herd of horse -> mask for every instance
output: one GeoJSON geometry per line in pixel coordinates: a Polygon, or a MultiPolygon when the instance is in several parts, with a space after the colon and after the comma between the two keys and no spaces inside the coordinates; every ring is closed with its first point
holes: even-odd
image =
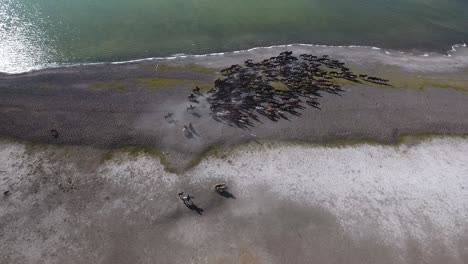
{"type": "MultiPolygon", "coordinates": [[[[233,65],[220,71],[222,76],[215,81],[213,88],[208,91],[207,100],[210,106],[211,114],[214,119],[232,126],[246,128],[253,125],[252,119],[259,122],[259,115],[265,116],[271,120],[288,119],[287,114],[299,116],[301,110],[305,108],[304,104],[320,109],[318,99],[323,91],[337,95],[343,91],[340,80],[345,80],[357,83],[369,82],[381,85],[389,85],[387,79],[362,74],[358,75],[354,73],[339,60],[331,59],[328,55],[318,56],[303,54],[297,57],[291,51],[281,52],[278,56],[256,62],[251,59],[245,61],[243,65],[233,65]]],[[[200,88],[196,87],[188,98],[192,102],[197,102],[197,98],[201,93],[200,88]]]]}

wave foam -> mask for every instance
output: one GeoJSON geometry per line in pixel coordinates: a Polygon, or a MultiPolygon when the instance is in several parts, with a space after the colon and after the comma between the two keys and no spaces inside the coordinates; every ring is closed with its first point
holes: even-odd
{"type": "Polygon", "coordinates": [[[369,63],[381,63],[405,67],[411,70],[417,70],[417,67],[410,67],[408,60],[421,65],[423,70],[438,71],[451,70],[450,68],[457,68],[468,67],[468,51],[466,43],[452,45],[450,50],[445,54],[435,53],[425,53],[421,55],[417,55],[414,53],[387,49],[371,46],[362,46],[358,45],[340,46],[316,44],[294,43],[296,44],[287,44],[258,47],[247,49],[228,52],[221,52],[202,54],[187,54],[181,53],[163,57],[152,57],[122,61],[108,62],[75,63],[63,64],[58,64],[30,65],[25,67],[21,65],[17,68],[7,68],[7,70],[0,68],[0,72],[3,70],[7,73],[22,73],[34,70],[63,67],[112,64],[127,64],[143,62],[183,59],[215,57],[228,55],[247,56],[258,52],[275,50],[275,52],[279,52],[283,49],[296,51],[297,53],[302,52],[328,53],[343,59],[360,59],[361,63],[365,60],[369,63]],[[437,67],[426,67],[430,64],[433,64],[434,60],[438,60],[443,63],[437,67]],[[420,61],[421,57],[433,61],[420,61]],[[373,57],[368,55],[378,56],[373,57]]]}

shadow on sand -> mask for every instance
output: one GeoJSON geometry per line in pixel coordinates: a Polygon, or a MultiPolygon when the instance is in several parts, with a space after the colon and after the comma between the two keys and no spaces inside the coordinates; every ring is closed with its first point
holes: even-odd
{"type": "Polygon", "coordinates": [[[185,202],[184,201],[184,205],[191,210],[196,212],[200,215],[203,215],[203,212],[204,210],[196,205],[192,202],[191,203],[185,202]]]}
{"type": "Polygon", "coordinates": [[[218,194],[226,198],[230,198],[235,199],[237,198],[231,193],[227,191],[223,191],[221,192],[217,192],[218,194]]]}

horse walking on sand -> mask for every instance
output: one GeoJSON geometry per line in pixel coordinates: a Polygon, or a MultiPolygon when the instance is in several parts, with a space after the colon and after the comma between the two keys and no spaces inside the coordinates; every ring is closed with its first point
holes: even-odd
{"type": "Polygon", "coordinates": [[[185,205],[189,206],[193,205],[193,201],[192,199],[193,197],[188,194],[184,195],[184,192],[179,192],[181,193],[178,193],[179,198],[182,200],[185,205]]]}
{"type": "Polygon", "coordinates": [[[214,189],[217,193],[221,193],[225,192],[228,188],[228,186],[226,184],[222,183],[218,184],[217,183],[214,187],[214,189]]]}

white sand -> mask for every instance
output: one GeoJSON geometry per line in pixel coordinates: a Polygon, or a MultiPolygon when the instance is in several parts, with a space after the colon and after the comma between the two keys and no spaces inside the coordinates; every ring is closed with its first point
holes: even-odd
{"type": "Polygon", "coordinates": [[[264,147],[258,152],[252,147],[243,147],[228,158],[232,164],[213,158],[203,162],[190,174],[194,181],[202,182],[209,178],[225,178],[234,186],[239,196],[249,196],[260,186],[285,199],[322,207],[334,213],[344,228],[359,238],[377,235],[386,243],[396,245],[404,249],[406,240],[415,239],[429,249],[434,240],[445,243],[448,249],[455,249],[455,243],[467,235],[468,221],[468,140],[460,139],[435,139],[412,147],[405,146],[397,147],[363,145],[355,147],[333,148],[297,146],[264,147]]]}
{"type": "Polygon", "coordinates": [[[0,242],[0,263],[37,263],[38,258],[47,263],[90,263],[122,263],[139,260],[149,264],[156,259],[164,263],[279,263],[304,263],[305,258],[327,264],[348,258],[350,263],[360,263],[374,259],[375,263],[464,263],[468,255],[468,139],[456,138],[431,139],[410,147],[404,145],[399,147],[364,145],[330,148],[301,145],[271,144],[240,147],[224,158],[208,158],[186,174],[180,176],[165,172],[159,160],[142,155],[136,157],[123,154],[101,164],[88,162],[95,159],[91,154],[67,152],[54,147],[31,154],[22,144],[2,141],[0,151],[0,187],[11,190],[11,195],[0,200],[0,220],[2,220],[0,242]],[[201,217],[184,207],[175,194],[181,189],[196,195],[196,203],[206,210],[201,217]],[[226,181],[237,199],[224,199],[208,189],[217,181],[226,181]],[[74,183],[75,189],[67,190],[70,183],[74,183]],[[58,190],[59,184],[66,187],[58,190]]]}

